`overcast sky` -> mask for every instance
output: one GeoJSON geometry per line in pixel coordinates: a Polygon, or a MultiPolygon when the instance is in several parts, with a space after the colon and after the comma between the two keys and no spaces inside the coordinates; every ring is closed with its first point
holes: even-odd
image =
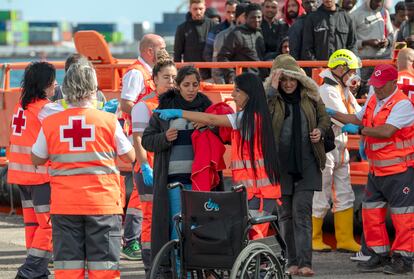
{"type": "MultiPolygon", "coordinates": [[[[146,21],[153,23],[162,21],[162,12],[175,12],[177,7],[183,0],[0,0],[0,10],[21,10],[23,20],[36,21],[60,21],[64,20],[72,22],[113,22],[118,23],[118,27],[125,35],[126,39],[132,40],[132,23],[146,21]]],[[[186,4],[181,11],[187,10],[186,4]]]]}

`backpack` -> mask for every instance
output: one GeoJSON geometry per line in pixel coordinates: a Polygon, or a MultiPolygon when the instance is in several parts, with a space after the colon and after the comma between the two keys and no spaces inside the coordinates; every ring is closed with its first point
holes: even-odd
{"type": "Polygon", "coordinates": [[[325,153],[327,153],[335,149],[336,148],[335,141],[335,136],[334,132],[332,128],[332,121],[331,124],[329,128],[327,129],[326,129],[324,138],[323,138],[325,153]]]}

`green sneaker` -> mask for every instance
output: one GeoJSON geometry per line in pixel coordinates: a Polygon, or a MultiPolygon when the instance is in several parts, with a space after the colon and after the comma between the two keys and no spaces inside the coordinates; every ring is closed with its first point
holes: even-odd
{"type": "Polygon", "coordinates": [[[129,245],[122,248],[121,252],[121,256],[129,260],[135,261],[142,260],[140,245],[139,245],[138,241],[134,241],[129,244],[129,245]]]}

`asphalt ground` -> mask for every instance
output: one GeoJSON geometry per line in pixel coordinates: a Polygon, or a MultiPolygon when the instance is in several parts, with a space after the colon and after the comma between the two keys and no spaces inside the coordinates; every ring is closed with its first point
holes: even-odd
{"type": "MultiPolygon", "coordinates": [[[[0,279],[10,279],[15,277],[17,269],[23,262],[26,254],[24,244],[24,235],[23,220],[21,216],[10,216],[0,213],[0,279]]],[[[325,279],[329,278],[348,279],[364,278],[368,279],[395,278],[414,278],[414,273],[403,276],[391,276],[380,273],[361,273],[357,271],[356,263],[349,261],[350,254],[335,252],[328,253],[313,253],[313,267],[316,274],[313,278],[318,278],[325,279]]],[[[141,279],[145,278],[143,265],[141,261],[129,261],[121,260],[121,278],[141,279]]],[[[49,278],[55,278],[52,274],[49,278]]]]}

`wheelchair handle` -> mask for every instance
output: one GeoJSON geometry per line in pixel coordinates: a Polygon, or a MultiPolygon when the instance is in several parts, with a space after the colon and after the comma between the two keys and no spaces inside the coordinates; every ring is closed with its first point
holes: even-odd
{"type": "Polygon", "coordinates": [[[242,184],[237,184],[239,185],[232,186],[232,190],[233,192],[237,192],[241,190],[245,191],[246,187],[242,184]]]}
{"type": "Polygon", "coordinates": [[[167,184],[167,189],[173,189],[177,187],[180,187],[180,189],[183,189],[184,185],[182,183],[178,182],[173,182],[175,183],[171,183],[167,184]]]}

